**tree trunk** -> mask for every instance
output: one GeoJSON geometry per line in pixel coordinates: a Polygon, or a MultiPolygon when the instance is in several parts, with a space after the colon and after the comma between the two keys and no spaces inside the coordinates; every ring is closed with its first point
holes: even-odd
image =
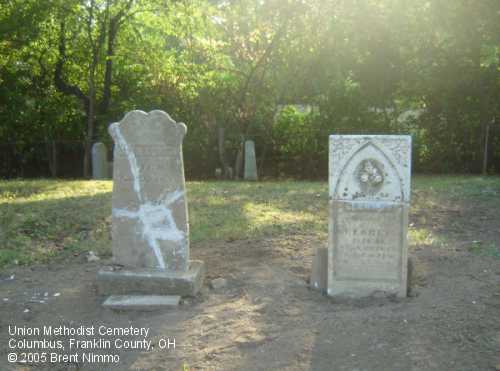
{"type": "Polygon", "coordinates": [[[83,170],[83,174],[84,178],[90,178],[91,170],[91,149],[94,133],[95,120],[94,119],[94,100],[93,87],[91,82],[88,90],[91,92],[89,103],[89,108],[87,118],[87,132],[85,138],[84,149],[83,170]]]}
{"type": "Polygon", "coordinates": [[[219,127],[217,131],[218,148],[219,160],[221,164],[222,168],[222,171],[224,175],[224,179],[228,177],[228,167],[225,155],[225,129],[221,127],[219,127]]]}
{"type": "Polygon", "coordinates": [[[268,145],[264,143],[264,144],[259,161],[258,174],[264,174],[264,168],[267,151],[268,145]]]}
{"type": "Polygon", "coordinates": [[[242,177],[243,161],[244,142],[243,137],[237,153],[237,154],[235,162],[235,172],[234,177],[235,179],[239,179],[242,177]]]}
{"type": "Polygon", "coordinates": [[[51,175],[53,178],[57,177],[57,144],[55,140],[51,140],[51,141],[47,143],[47,150],[48,156],[49,168],[51,175]]]}
{"type": "Polygon", "coordinates": [[[83,172],[84,178],[90,178],[91,172],[91,148],[94,137],[96,102],[95,77],[96,70],[99,62],[98,57],[98,50],[100,49],[100,45],[93,53],[93,59],[90,65],[88,79],[88,99],[87,124],[87,130],[86,130],[83,167],[83,172]]]}
{"type": "Polygon", "coordinates": [[[54,178],[57,177],[58,169],[57,147],[57,144],[55,140],[52,143],[52,175],[54,178]]]}
{"type": "Polygon", "coordinates": [[[487,123],[485,126],[484,140],[483,151],[483,156],[482,173],[483,175],[487,175],[488,167],[488,147],[489,137],[490,123],[487,123]]]}

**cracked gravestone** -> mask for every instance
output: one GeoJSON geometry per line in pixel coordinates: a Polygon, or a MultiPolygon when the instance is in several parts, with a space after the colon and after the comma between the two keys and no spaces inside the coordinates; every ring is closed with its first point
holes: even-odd
{"type": "Polygon", "coordinates": [[[380,293],[396,295],[400,297],[406,296],[407,284],[407,230],[410,201],[411,161],[411,136],[379,135],[331,135],[330,140],[329,157],[329,197],[330,221],[329,225],[327,294],[333,296],[362,297],[380,293]]]}
{"type": "Polygon", "coordinates": [[[186,126],[173,120],[165,112],[156,110],[149,113],[138,111],[129,112],[121,122],[110,125],[109,132],[115,143],[114,150],[112,210],[112,247],[115,266],[102,269],[98,274],[98,286],[100,294],[125,295],[137,294],[150,295],[169,295],[190,296],[195,295],[202,285],[204,270],[203,262],[190,260],[188,215],[182,152],[182,142],[186,133],[186,126]]]}

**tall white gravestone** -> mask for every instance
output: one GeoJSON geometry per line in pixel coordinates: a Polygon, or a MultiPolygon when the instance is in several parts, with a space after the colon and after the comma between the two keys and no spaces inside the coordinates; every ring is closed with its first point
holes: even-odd
{"type": "Polygon", "coordinates": [[[329,190],[330,206],[328,257],[328,280],[327,293],[331,296],[364,297],[379,292],[405,297],[407,290],[407,230],[410,201],[411,161],[411,136],[377,135],[331,135],[330,139],[329,158],[329,190]]]}
{"type": "Polygon", "coordinates": [[[245,155],[244,160],[244,180],[250,180],[254,181],[258,180],[257,169],[256,159],[255,144],[253,140],[248,140],[245,142],[244,155],[245,155]]]}
{"type": "Polygon", "coordinates": [[[107,155],[107,149],[104,143],[98,142],[93,144],[92,149],[92,178],[97,180],[108,179],[109,177],[107,155]]]}
{"type": "Polygon", "coordinates": [[[200,288],[203,278],[203,263],[189,260],[189,232],[187,204],[182,153],[182,144],[186,131],[186,126],[171,119],[169,115],[162,111],[153,111],[148,114],[141,111],[132,111],[127,114],[121,122],[110,125],[109,132],[115,142],[114,153],[112,212],[112,241],[114,262],[122,269],[106,269],[99,272],[98,279],[100,292],[104,294],[136,294],[194,295],[200,288]]]}

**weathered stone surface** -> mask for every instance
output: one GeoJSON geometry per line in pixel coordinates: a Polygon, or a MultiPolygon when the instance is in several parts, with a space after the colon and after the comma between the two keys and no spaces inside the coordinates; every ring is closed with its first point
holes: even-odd
{"type": "Polygon", "coordinates": [[[244,180],[251,180],[255,181],[258,180],[257,171],[256,158],[255,147],[255,143],[250,140],[245,141],[245,145],[244,176],[244,180]]]}
{"type": "Polygon", "coordinates": [[[325,247],[319,247],[315,249],[315,253],[313,258],[311,275],[310,282],[310,288],[321,292],[325,294],[327,290],[328,262],[328,249],[325,247]]]}
{"type": "Polygon", "coordinates": [[[98,295],[178,295],[183,297],[188,296],[195,296],[202,287],[205,274],[205,268],[202,261],[191,260],[188,271],[169,271],[154,269],[113,269],[110,267],[106,267],[98,271],[97,280],[98,295]]]}
{"type": "Polygon", "coordinates": [[[159,309],[163,308],[176,307],[179,305],[180,300],[180,296],[170,295],[166,296],[152,295],[137,296],[133,295],[121,295],[119,296],[110,296],[103,302],[103,306],[110,309],[119,310],[139,310],[143,311],[159,309]]]}
{"type": "Polygon", "coordinates": [[[215,290],[219,289],[224,288],[227,286],[227,280],[223,278],[218,278],[214,279],[210,282],[210,286],[215,290]]]}
{"type": "Polygon", "coordinates": [[[113,175],[114,179],[112,202],[112,232],[113,256],[116,263],[127,267],[138,268],[152,268],[179,271],[188,270],[189,252],[189,233],[182,151],[182,142],[186,132],[186,126],[171,119],[169,115],[162,111],[153,111],[148,114],[141,111],[132,111],[127,114],[121,122],[110,125],[109,131],[115,142],[113,175]]]}
{"type": "Polygon", "coordinates": [[[329,243],[328,254],[328,295],[335,296],[361,297],[371,295],[376,292],[406,296],[407,284],[407,231],[411,176],[411,138],[407,136],[343,136],[331,135],[330,140],[330,163],[329,167],[330,201],[329,243]]]}
{"type": "Polygon", "coordinates": [[[113,177],[113,163],[114,162],[110,161],[107,163],[108,167],[108,173],[110,178],[112,179],[113,177]]]}
{"type": "Polygon", "coordinates": [[[407,136],[383,135],[330,135],[329,169],[329,192],[331,200],[350,201],[384,201],[404,203],[410,203],[411,167],[411,137],[407,136]]]}
{"type": "MultiPolygon", "coordinates": [[[[98,293],[102,295],[129,295],[194,296],[201,289],[204,277],[204,262],[189,260],[189,236],[188,219],[182,151],[182,142],[186,132],[186,126],[171,119],[164,111],[153,111],[148,114],[141,111],[132,111],[127,114],[121,122],[110,125],[109,131],[115,142],[114,153],[112,212],[112,232],[113,256],[116,266],[103,268],[98,272],[97,279],[98,293]]],[[[135,299],[137,303],[121,297],[119,303],[114,299],[107,302],[109,306],[155,307],[159,305],[166,305],[165,298],[148,302],[146,298],[135,299]]]]}
{"type": "Polygon", "coordinates": [[[98,261],[100,260],[99,256],[96,255],[93,251],[89,251],[86,257],[88,263],[89,262],[93,262],[98,261]]]}
{"type": "Polygon", "coordinates": [[[107,149],[104,143],[98,142],[93,144],[92,149],[92,178],[98,180],[107,179],[110,177],[108,169],[107,153],[107,149]]]}

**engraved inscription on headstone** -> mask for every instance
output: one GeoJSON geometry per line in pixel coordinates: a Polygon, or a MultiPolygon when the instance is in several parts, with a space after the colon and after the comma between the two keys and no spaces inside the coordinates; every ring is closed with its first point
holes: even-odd
{"type": "Polygon", "coordinates": [[[336,254],[338,262],[337,277],[342,279],[397,280],[399,275],[401,255],[400,246],[400,230],[401,225],[399,208],[382,208],[376,211],[371,210],[353,209],[351,205],[340,204],[336,213],[337,237],[336,254]],[[387,234],[388,229],[393,233],[387,234]]]}
{"type": "Polygon", "coordinates": [[[331,135],[330,140],[330,163],[329,167],[330,201],[329,243],[328,254],[328,295],[337,296],[361,297],[380,291],[401,296],[406,296],[407,266],[407,227],[410,192],[411,138],[407,136],[355,136],[331,135]]]}

